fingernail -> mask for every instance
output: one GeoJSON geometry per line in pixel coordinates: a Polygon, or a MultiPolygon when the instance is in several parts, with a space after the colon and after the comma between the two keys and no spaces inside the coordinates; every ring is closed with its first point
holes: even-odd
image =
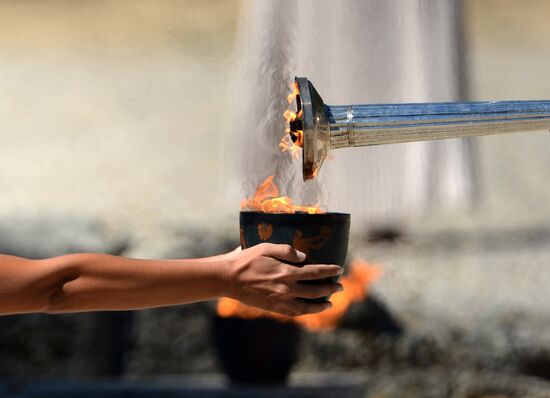
{"type": "Polygon", "coordinates": [[[343,286],[339,285],[337,289],[338,292],[340,292],[344,290],[343,286]]]}
{"type": "Polygon", "coordinates": [[[338,274],[341,275],[344,273],[344,270],[341,266],[338,271],[338,274]]]}
{"type": "Polygon", "coordinates": [[[306,254],[297,250],[297,252],[296,250],[297,256],[300,261],[304,261],[306,258],[307,257],[306,254]]]}

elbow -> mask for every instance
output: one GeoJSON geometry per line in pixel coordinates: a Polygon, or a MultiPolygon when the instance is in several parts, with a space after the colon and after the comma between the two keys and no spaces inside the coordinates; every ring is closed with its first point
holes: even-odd
{"type": "Polygon", "coordinates": [[[56,258],[45,260],[50,263],[49,272],[42,282],[39,289],[40,293],[39,304],[40,312],[48,314],[58,314],[72,311],[71,298],[73,294],[71,288],[74,283],[80,276],[78,271],[71,260],[66,257],[70,256],[64,256],[56,258]]]}
{"type": "Polygon", "coordinates": [[[75,281],[81,279],[82,267],[77,257],[65,256],[41,260],[32,260],[11,256],[4,256],[0,254],[0,315],[32,313],[45,313],[52,314],[71,311],[75,305],[75,294],[80,283],[75,286],[75,281]],[[6,272],[9,267],[10,271],[6,272]]]}
{"type": "Polygon", "coordinates": [[[43,303],[41,312],[47,314],[57,314],[71,312],[72,310],[70,303],[70,295],[68,291],[68,285],[79,277],[75,276],[73,277],[66,277],[60,280],[50,287],[45,297],[42,301],[43,303]]]}

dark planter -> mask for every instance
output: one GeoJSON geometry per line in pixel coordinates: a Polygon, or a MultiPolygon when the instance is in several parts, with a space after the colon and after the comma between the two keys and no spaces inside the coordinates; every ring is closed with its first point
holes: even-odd
{"type": "Polygon", "coordinates": [[[291,322],[282,322],[268,318],[246,319],[234,317],[226,318],[215,316],[211,329],[221,366],[233,384],[280,384],[285,382],[295,360],[300,331],[297,325],[291,322]]]}
{"type": "MultiPolygon", "coordinates": [[[[347,256],[350,225],[350,215],[343,213],[334,213],[316,214],[296,213],[292,214],[282,213],[240,212],[240,238],[242,247],[247,248],[265,242],[280,244],[288,244],[305,253],[307,257],[304,263],[295,265],[300,266],[306,264],[336,264],[343,267],[347,256]]],[[[309,300],[310,301],[327,301],[328,298],[309,300]]],[[[320,283],[327,282],[327,280],[313,281],[310,283],[320,283]]],[[[334,282],[339,278],[328,279],[334,282]]]]}

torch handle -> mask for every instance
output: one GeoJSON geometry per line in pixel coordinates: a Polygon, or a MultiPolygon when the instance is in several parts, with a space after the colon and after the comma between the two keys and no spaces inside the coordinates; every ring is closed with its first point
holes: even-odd
{"type": "Polygon", "coordinates": [[[333,106],[325,105],[330,133],[330,149],[334,148],[420,141],[528,131],[550,129],[550,101],[504,101],[500,102],[466,102],[399,104],[333,106]]]}

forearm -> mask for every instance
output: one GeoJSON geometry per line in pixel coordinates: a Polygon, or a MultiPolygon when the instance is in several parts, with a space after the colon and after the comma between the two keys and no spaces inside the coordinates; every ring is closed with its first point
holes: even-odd
{"type": "Polygon", "coordinates": [[[220,262],[193,260],[141,260],[97,254],[78,254],[61,257],[58,261],[65,263],[68,279],[52,298],[49,307],[49,312],[65,312],[95,310],[117,310],[146,308],[180,304],[212,299],[224,294],[224,263],[220,262]]]}
{"type": "Polygon", "coordinates": [[[321,281],[340,274],[341,267],[334,265],[310,264],[298,267],[291,265],[303,262],[307,256],[288,245],[278,245],[265,243],[247,249],[209,258],[185,260],[142,260],[98,254],[76,254],[41,260],[32,260],[0,254],[0,315],[37,312],[55,313],[112,310],[130,310],[183,304],[225,296],[240,300],[249,305],[291,316],[320,312],[329,307],[331,303],[313,303],[302,300],[326,297],[343,288],[335,283],[307,284],[302,282],[316,280],[321,281]]]}
{"type": "Polygon", "coordinates": [[[19,287],[22,292],[17,303],[20,307],[12,311],[3,311],[0,303],[0,312],[33,312],[38,311],[52,313],[103,310],[122,310],[146,308],[180,304],[211,299],[223,295],[227,287],[224,279],[226,262],[222,261],[180,260],[141,260],[97,254],[75,254],[43,260],[34,261],[32,265],[25,263],[19,264],[28,269],[36,267],[32,277],[22,281],[12,289],[17,293],[19,287]],[[31,297],[24,292],[34,292],[31,297]]]}

